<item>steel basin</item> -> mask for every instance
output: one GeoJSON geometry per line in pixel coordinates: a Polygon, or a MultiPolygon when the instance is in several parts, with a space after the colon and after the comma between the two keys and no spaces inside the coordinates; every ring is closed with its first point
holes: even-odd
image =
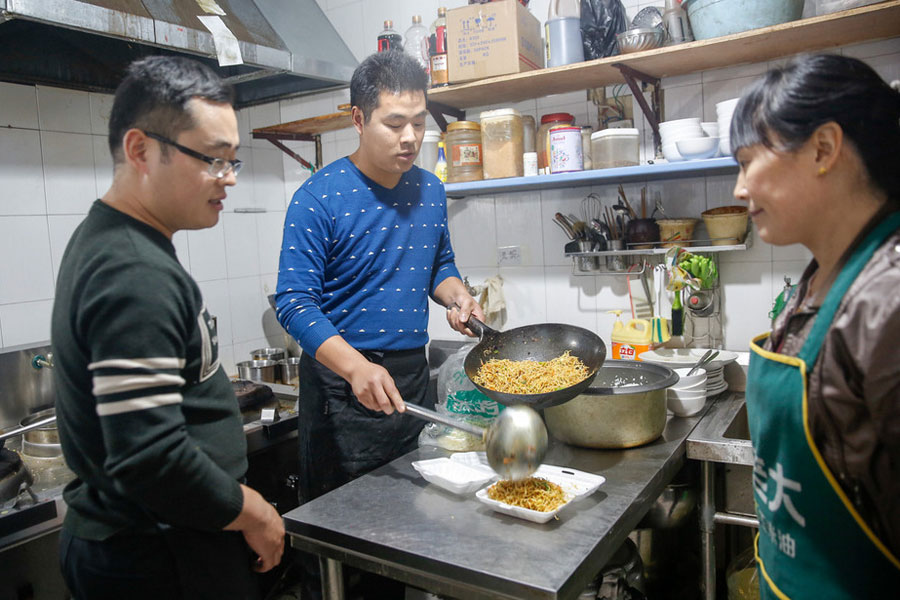
{"type": "Polygon", "coordinates": [[[713,404],[694,429],[687,439],[687,457],[690,459],[731,464],[752,466],[754,462],[753,449],[750,440],[745,400],[743,394],[732,393],[713,404]]]}

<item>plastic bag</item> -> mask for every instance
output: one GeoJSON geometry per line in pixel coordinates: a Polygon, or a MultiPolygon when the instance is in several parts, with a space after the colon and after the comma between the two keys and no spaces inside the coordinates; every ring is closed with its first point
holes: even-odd
{"type": "Polygon", "coordinates": [[[581,28],[585,60],[600,58],[618,54],[616,35],[627,29],[629,23],[625,8],[620,0],[581,0],[581,28]]]}
{"type": "MultiPolygon", "coordinates": [[[[447,359],[438,370],[436,412],[482,427],[488,427],[503,407],[480,392],[468,378],[464,369],[465,357],[475,345],[470,344],[463,347],[447,359]]],[[[429,422],[423,429],[418,440],[420,446],[429,445],[437,446],[453,451],[463,451],[484,450],[483,440],[473,435],[454,428],[429,422]]]]}
{"type": "Polygon", "coordinates": [[[760,596],[759,587],[759,576],[755,558],[754,548],[751,546],[736,556],[727,567],[726,571],[727,593],[728,600],[758,600],[760,596]]]}

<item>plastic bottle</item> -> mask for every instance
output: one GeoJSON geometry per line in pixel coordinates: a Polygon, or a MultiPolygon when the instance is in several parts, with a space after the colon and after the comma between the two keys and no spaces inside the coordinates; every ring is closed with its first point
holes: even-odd
{"type": "Polygon", "coordinates": [[[688,18],[680,0],[666,0],[662,20],[668,34],[667,46],[686,42],[693,41],[693,37],[688,18]]]}
{"type": "Polygon", "coordinates": [[[554,67],[584,61],[584,51],[582,42],[580,16],[581,18],[580,0],[550,0],[548,18],[545,27],[546,67],[554,67]]]}
{"type": "Polygon", "coordinates": [[[412,25],[406,30],[403,43],[404,51],[415,58],[427,73],[430,71],[429,50],[429,34],[428,30],[422,23],[422,19],[420,15],[413,15],[412,20],[412,25]]]}
{"type": "Polygon", "coordinates": [[[616,315],[616,320],[614,324],[611,336],[612,346],[612,358],[617,359],[640,361],[639,355],[650,350],[652,342],[652,330],[650,321],[643,319],[633,319],[624,325],[620,319],[623,310],[614,310],[609,312],[616,315]]]}
{"type": "Polygon", "coordinates": [[[393,24],[392,20],[384,20],[384,30],[377,36],[377,52],[383,52],[392,49],[402,50],[402,39],[399,33],[393,30],[393,24]]]}
{"type": "Polygon", "coordinates": [[[429,43],[430,68],[432,87],[441,87],[449,84],[449,78],[447,48],[446,19],[446,8],[441,6],[438,10],[438,18],[431,24],[429,43]]]}
{"type": "Polygon", "coordinates": [[[444,147],[444,142],[442,141],[438,143],[438,157],[434,167],[434,173],[442,182],[446,182],[447,178],[447,164],[444,147]]]}

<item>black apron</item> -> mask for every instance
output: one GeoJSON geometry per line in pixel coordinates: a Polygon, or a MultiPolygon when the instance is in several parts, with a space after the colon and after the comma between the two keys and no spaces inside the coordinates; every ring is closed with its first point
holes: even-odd
{"type": "MultiPolygon", "coordinates": [[[[304,352],[299,365],[298,439],[300,468],[299,497],[301,504],[320,496],[415,449],[424,421],[411,416],[395,413],[388,415],[367,409],[354,396],[349,383],[304,352]]],[[[424,347],[410,350],[385,352],[361,351],[368,360],[382,366],[389,372],[405,402],[425,406],[429,374],[425,351],[424,347]]]]}

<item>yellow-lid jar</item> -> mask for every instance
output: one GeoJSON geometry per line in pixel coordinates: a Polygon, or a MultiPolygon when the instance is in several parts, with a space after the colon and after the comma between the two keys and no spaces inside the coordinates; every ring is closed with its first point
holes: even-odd
{"type": "Polygon", "coordinates": [[[445,140],[447,148],[448,183],[474,181],[483,179],[483,159],[481,129],[480,124],[470,121],[458,121],[448,124],[445,140]]]}

